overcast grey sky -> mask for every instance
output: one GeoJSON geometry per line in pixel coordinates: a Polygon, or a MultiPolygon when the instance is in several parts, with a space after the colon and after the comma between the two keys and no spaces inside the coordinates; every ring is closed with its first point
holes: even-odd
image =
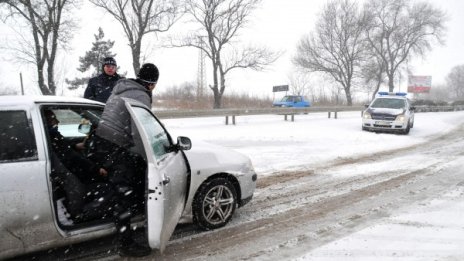
{"type": "MultiPolygon", "coordinates": [[[[238,70],[230,74],[228,79],[226,93],[235,92],[245,93],[262,96],[272,96],[272,85],[288,84],[288,77],[293,70],[291,59],[295,52],[297,42],[304,35],[312,31],[318,14],[326,1],[322,0],[264,0],[260,8],[253,13],[247,29],[240,32],[242,43],[263,44],[274,50],[286,52],[279,60],[265,72],[256,72],[248,70],[238,70]]],[[[116,59],[122,71],[128,71],[128,77],[133,77],[130,54],[127,44],[119,24],[101,10],[94,7],[84,0],[82,10],[76,14],[79,18],[80,28],[74,37],[71,50],[64,54],[57,63],[58,79],[72,78],[77,74],[78,58],[91,48],[91,44],[99,26],[103,28],[107,39],[117,40],[113,51],[118,54],[116,59]]],[[[429,0],[434,4],[444,10],[450,16],[445,46],[437,46],[423,59],[415,59],[409,65],[415,75],[431,75],[433,79],[433,85],[444,82],[445,77],[452,67],[464,63],[464,0],[429,0]]],[[[161,72],[158,88],[162,91],[175,84],[180,84],[184,82],[196,82],[196,77],[198,62],[198,50],[190,48],[162,49],[155,46],[160,42],[154,36],[145,43],[151,47],[144,50],[147,56],[146,61],[157,64],[161,72]]],[[[3,61],[0,70],[0,77],[13,86],[19,86],[19,70],[23,73],[24,80],[31,86],[35,86],[35,76],[33,67],[3,61]]],[[[14,36],[3,24],[0,28],[4,40],[14,36]]],[[[185,24],[178,24],[171,33],[180,32],[185,29],[185,24]]],[[[313,79],[312,84],[330,86],[331,83],[318,81],[313,79]]],[[[38,93],[38,88],[28,88],[27,93],[38,93]]],[[[403,91],[406,87],[406,75],[401,85],[403,91]]],[[[207,74],[208,82],[211,83],[211,74],[207,74]]],[[[66,89],[62,94],[71,95],[66,89]]],[[[76,95],[82,94],[83,90],[79,90],[76,95]]],[[[2,54],[2,61],[8,56],[2,54]]],[[[205,66],[210,67],[207,59],[205,66]]]]}

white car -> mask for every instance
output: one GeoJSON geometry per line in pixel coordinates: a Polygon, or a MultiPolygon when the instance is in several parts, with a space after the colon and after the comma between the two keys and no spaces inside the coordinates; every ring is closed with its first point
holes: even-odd
{"type": "MultiPolygon", "coordinates": [[[[59,164],[50,146],[49,136],[45,121],[44,110],[52,110],[60,121],[59,130],[66,140],[78,143],[84,139],[86,135],[80,132],[83,123],[97,124],[104,107],[102,103],[78,98],[47,96],[0,96],[0,116],[2,120],[0,127],[0,211],[0,259],[88,240],[114,233],[115,229],[113,222],[107,219],[77,220],[66,210],[68,192],[53,178],[61,171],[68,171],[59,164]]],[[[237,207],[242,206],[251,200],[255,189],[257,176],[252,166],[250,159],[243,155],[219,146],[192,143],[188,137],[178,137],[176,144],[160,122],[149,109],[137,102],[126,100],[126,105],[139,134],[134,151],[144,157],[146,183],[144,191],[140,192],[144,200],[138,207],[139,213],[133,220],[134,224],[147,226],[147,236],[150,247],[162,251],[180,219],[187,221],[191,220],[204,229],[212,229],[227,225],[237,207]]],[[[97,199],[87,204],[99,204],[97,199]]]]}
{"type": "Polygon", "coordinates": [[[406,93],[397,93],[379,92],[377,97],[369,104],[363,112],[362,119],[362,130],[375,131],[399,132],[404,134],[408,134],[410,130],[414,125],[414,108],[406,97],[406,93]]]}

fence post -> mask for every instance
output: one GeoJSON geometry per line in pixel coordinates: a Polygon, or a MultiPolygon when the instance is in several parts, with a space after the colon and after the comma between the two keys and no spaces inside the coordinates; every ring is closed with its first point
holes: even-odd
{"type": "Polygon", "coordinates": [[[329,110],[328,115],[329,120],[331,117],[331,112],[329,110]]]}
{"type": "Polygon", "coordinates": [[[232,121],[233,125],[236,125],[235,119],[235,115],[232,115],[232,121]]]}
{"type": "Polygon", "coordinates": [[[228,125],[228,115],[226,115],[225,118],[225,125],[228,125]]]}

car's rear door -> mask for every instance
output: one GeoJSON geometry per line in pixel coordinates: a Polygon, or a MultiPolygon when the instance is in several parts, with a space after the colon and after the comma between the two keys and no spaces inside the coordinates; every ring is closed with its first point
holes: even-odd
{"type": "Polygon", "coordinates": [[[146,107],[137,105],[132,102],[127,101],[126,105],[131,115],[139,133],[147,156],[148,170],[148,192],[146,201],[147,203],[148,235],[150,247],[163,251],[165,246],[176,226],[179,220],[185,205],[188,182],[190,177],[188,168],[183,153],[179,150],[172,150],[173,144],[169,135],[162,125],[146,107]]]}
{"type": "Polygon", "coordinates": [[[46,171],[46,162],[40,129],[37,123],[37,119],[28,106],[0,106],[0,180],[1,184],[0,191],[0,260],[2,254],[27,249],[47,240],[52,240],[58,235],[52,232],[53,221],[50,205],[46,171]]]}

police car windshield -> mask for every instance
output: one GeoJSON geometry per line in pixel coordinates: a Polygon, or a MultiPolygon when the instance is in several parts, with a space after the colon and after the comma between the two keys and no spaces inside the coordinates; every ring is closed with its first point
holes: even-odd
{"type": "Polygon", "coordinates": [[[378,98],[372,103],[371,107],[374,108],[383,108],[400,109],[405,107],[405,101],[404,99],[400,99],[382,98],[378,98]]]}

